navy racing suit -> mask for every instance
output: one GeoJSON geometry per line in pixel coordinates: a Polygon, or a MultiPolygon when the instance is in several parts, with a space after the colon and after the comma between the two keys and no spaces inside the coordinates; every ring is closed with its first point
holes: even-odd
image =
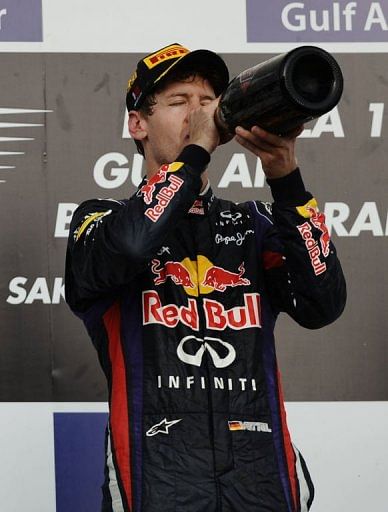
{"type": "Polygon", "coordinates": [[[83,320],[95,347],[108,383],[110,412],[106,440],[106,463],[102,510],[113,512],[304,512],[310,509],[314,490],[305,462],[291,441],[287,426],[275,350],[273,330],[279,312],[286,312],[302,326],[315,329],[334,321],[344,309],[346,293],[344,277],[326,226],[315,200],[305,189],[298,169],[285,177],[269,181],[274,199],[273,205],[254,201],[238,204],[215,197],[210,187],[200,196],[202,172],[210,160],[208,152],[191,144],[185,148],[174,163],[163,165],[151,179],[144,179],[130,200],[88,200],[76,210],[71,224],[66,265],[66,299],[72,310],[83,320]]]}

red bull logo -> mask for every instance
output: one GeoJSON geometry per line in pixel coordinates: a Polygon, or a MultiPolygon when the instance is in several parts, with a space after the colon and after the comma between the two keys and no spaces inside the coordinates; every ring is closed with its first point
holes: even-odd
{"type": "Polygon", "coordinates": [[[236,273],[226,270],[221,267],[215,266],[210,267],[207,271],[204,279],[202,285],[206,287],[212,287],[214,290],[224,292],[227,287],[246,286],[251,284],[249,280],[241,276],[245,273],[244,262],[243,262],[238,269],[239,273],[236,273]]]}
{"type": "Polygon", "coordinates": [[[160,267],[161,264],[159,260],[155,259],[152,262],[151,270],[156,276],[154,279],[154,284],[159,285],[166,282],[168,278],[171,278],[174,284],[194,289],[195,285],[192,281],[190,274],[186,267],[182,263],[178,262],[169,261],[164,264],[164,267],[160,267]]]}
{"type": "Polygon", "coordinates": [[[306,248],[309,254],[312,266],[314,270],[315,275],[320,275],[326,271],[326,264],[321,261],[321,251],[317,241],[313,237],[310,223],[306,221],[304,224],[297,226],[297,228],[303,239],[305,243],[306,248]]]}
{"type": "Polygon", "coordinates": [[[315,208],[307,207],[307,210],[311,213],[310,221],[322,234],[320,237],[320,242],[322,253],[326,258],[329,254],[330,235],[327,227],[325,223],[325,217],[324,213],[320,212],[315,208]]]}
{"type": "Polygon", "coordinates": [[[151,177],[143,187],[141,187],[140,192],[143,196],[144,202],[149,205],[152,201],[155,188],[156,184],[165,182],[167,174],[168,169],[169,165],[163,165],[157,172],[156,174],[151,177]]]}
{"type": "Polygon", "coordinates": [[[191,296],[205,295],[215,291],[224,292],[228,287],[247,286],[251,284],[250,280],[242,276],[245,272],[244,261],[238,268],[238,272],[234,272],[215,265],[207,258],[202,255],[198,255],[196,262],[186,258],[180,262],[168,261],[162,264],[158,259],[153,259],[151,263],[151,270],[155,276],[154,281],[155,285],[163,284],[170,278],[174,284],[183,286],[186,293],[191,296]]]}
{"type": "MultiPolygon", "coordinates": [[[[203,306],[206,328],[214,330],[224,330],[226,327],[234,330],[239,330],[247,328],[261,328],[261,309],[260,296],[257,292],[250,294],[244,294],[244,304],[240,306],[235,306],[228,309],[221,303],[215,300],[204,299],[203,306]]],[[[199,331],[199,318],[198,305],[195,299],[188,299],[188,306],[172,304],[163,305],[159,295],[156,290],[143,291],[143,325],[160,324],[170,328],[174,328],[180,323],[189,327],[193,330],[199,331]]]]}
{"type": "Polygon", "coordinates": [[[156,199],[158,201],[154,206],[149,208],[145,211],[145,215],[153,222],[157,222],[179,189],[180,189],[184,182],[180,177],[169,173],[173,173],[178,170],[183,166],[183,162],[174,162],[171,164],[161,166],[157,173],[150,178],[145,185],[141,187],[138,194],[143,196],[145,203],[149,205],[156,199]],[[156,186],[167,181],[169,184],[159,189],[155,196],[156,186]],[[167,172],[170,175],[167,177],[167,172]]]}

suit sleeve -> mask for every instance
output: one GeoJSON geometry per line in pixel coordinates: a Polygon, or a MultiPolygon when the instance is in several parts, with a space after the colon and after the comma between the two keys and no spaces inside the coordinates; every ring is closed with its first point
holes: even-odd
{"type": "MultiPolygon", "coordinates": [[[[302,326],[313,329],[329,324],[339,317],[345,307],[346,297],[346,285],[340,262],[326,226],[324,214],[319,211],[317,203],[310,193],[305,190],[299,169],[285,177],[268,181],[274,198],[272,210],[272,218],[267,215],[268,221],[264,233],[262,250],[266,284],[271,303],[276,313],[282,311],[287,313],[302,326]]],[[[260,212],[261,205],[256,202],[256,210],[260,212]]]]}
{"type": "Polygon", "coordinates": [[[184,149],[175,162],[162,166],[154,176],[144,183],[137,193],[128,200],[123,201],[107,200],[92,200],[82,203],[75,212],[71,224],[66,259],[65,285],[67,302],[74,311],[84,311],[97,298],[107,296],[129,282],[146,268],[149,262],[159,249],[170,232],[188,211],[194,202],[201,188],[201,174],[210,160],[210,155],[202,148],[191,144],[184,149]]]}

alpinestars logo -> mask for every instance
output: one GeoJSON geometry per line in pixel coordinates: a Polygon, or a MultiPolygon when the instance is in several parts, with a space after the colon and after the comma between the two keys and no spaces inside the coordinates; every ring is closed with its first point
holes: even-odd
{"type": "MultiPolygon", "coordinates": [[[[34,137],[29,136],[25,137],[25,129],[20,133],[19,129],[44,127],[44,124],[38,123],[33,123],[22,121],[23,122],[15,121],[15,115],[19,120],[21,115],[22,116],[29,114],[39,114],[52,112],[52,110],[29,109],[15,108],[0,108],[0,116],[7,116],[7,121],[0,121],[1,136],[0,137],[0,171],[9,171],[15,169],[17,165],[9,165],[14,163],[14,158],[25,154],[26,142],[30,142],[35,140],[34,137]],[[17,150],[8,150],[7,143],[14,143],[17,142],[18,146],[17,150]],[[12,130],[12,135],[7,131],[3,137],[4,130],[12,130]],[[17,129],[17,133],[13,131],[17,129]]],[[[0,183],[5,183],[7,179],[4,179],[6,174],[1,173],[0,183]]],[[[29,131],[27,135],[31,135],[29,131]]]]}
{"type": "Polygon", "coordinates": [[[181,419],[176,420],[168,421],[165,417],[161,422],[153,426],[146,432],[146,436],[151,437],[156,435],[160,433],[165,434],[169,434],[169,428],[183,420],[181,419]]]}

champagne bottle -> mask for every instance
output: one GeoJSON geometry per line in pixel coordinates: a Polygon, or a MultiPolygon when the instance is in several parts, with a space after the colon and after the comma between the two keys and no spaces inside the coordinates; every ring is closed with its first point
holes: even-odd
{"type": "Polygon", "coordinates": [[[231,81],[221,97],[219,105],[215,115],[215,120],[222,137],[234,133],[236,126],[240,125],[247,129],[257,125],[270,132],[280,135],[284,135],[301,125],[328,112],[336,106],[340,99],[343,91],[343,78],[341,70],[335,59],[328,53],[320,48],[312,46],[302,46],[291,51],[274,57],[242,72],[231,81]]]}

